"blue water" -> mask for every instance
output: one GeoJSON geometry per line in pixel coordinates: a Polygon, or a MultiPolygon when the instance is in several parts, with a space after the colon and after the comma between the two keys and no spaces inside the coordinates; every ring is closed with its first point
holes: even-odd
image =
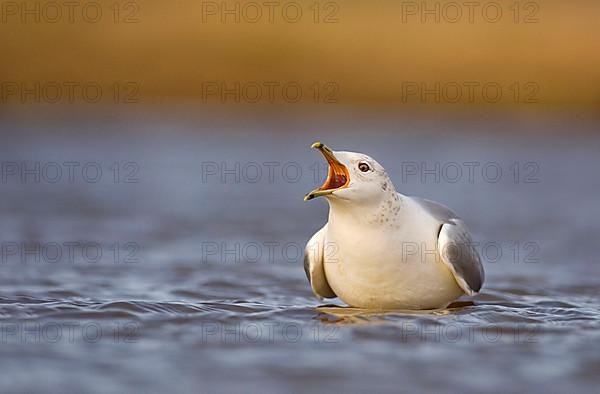
{"type": "Polygon", "coordinates": [[[600,382],[600,267],[597,250],[600,228],[598,157],[600,139],[595,122],[570,119],[516,119],[493,116],[478,120],[348,112],[330,115],[283,114],[274,115],[206,113],[180,110],[109,114],[89,113],[12,114],[1,121],[0,237],[2,241],[0,276],[1,392],[20,393],[225,392],[330,390],[356,392],[594,392],[600,382]],[[326,201],[303,202],[302,196],[325,179],[322,158],[308,147],[316,138],[339,150],[356,150],[372,155],[387,168],[398,191],[440,201],[462,215],[480,246],[487,278],[482,293],[441,311],[376,313],[345,308],[341,302],[322,303],[313,297],[303,272],[301,250],[309,237],[326,221],[326,201]]]}

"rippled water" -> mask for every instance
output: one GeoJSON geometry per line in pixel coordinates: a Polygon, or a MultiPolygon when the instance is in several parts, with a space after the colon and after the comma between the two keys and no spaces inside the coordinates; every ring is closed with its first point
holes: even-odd
{"type": "Polygon", "coordinates": [[[406,118],[384,118],[358,113],[336,117],[253,118],[235,121],[218,114],[193,116],[177,113],[158,113],[127,116],[11,116],[2,121],[1,162],[47,167],[38,184],[31,173],[23,179],[4,166],[0,200],[2,252],[0,267],[1,392],[236,392],[286,390],[484,392],[594,392],[600,382],[600,322],[598,242],[600,232],[599,135],[590,133],[599,125],[582,122],[505,120],[435,122],[406,118]],[[486,283],[480,296],[460,300],[445,310],[421,312],[368,312],[320,302],[311,295],[297,250],[326,219],[325,201],[303,202],[302,195],[319,183],[321,158],[307,147],[316,137],[338,149],[365,151],[387,167],[399,191],[444,202],[462,215],[485,252],[486,283]],[[476,171],[473,179],[448,172],[440,177],[412,175],[413,164],[450,171],[453,163],[465,170],[465,161],[491,167],[488,178],[476,171]],[[75,173],[72,183],[66,174],[54,184],[51,163],[75,163],[103,171],[96,184],[75,173]],[[213,175],[213,163],[233,170],[239,161],[241,177],[213,175]],[[503,176],[492,182],[492,170],[500,167],[503,176]],[[266,163],[277,163],[270,179],[266,163]],[[256,177],[255,163],[264,173],[256,177]],[[519,173],[510,168],[517,162],[519,173]]]}

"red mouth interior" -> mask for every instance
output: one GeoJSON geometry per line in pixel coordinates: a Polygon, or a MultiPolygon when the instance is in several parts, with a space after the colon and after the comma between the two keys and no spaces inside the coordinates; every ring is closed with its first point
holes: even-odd
{"type": "Polygon", "coordinates": [[[335,189],[347,186],[349,177],[346,168],[342,164],[331,162],[329,162],[328,176],[325,182],[321,187],[320,190],[328,190],[335,189]]]}

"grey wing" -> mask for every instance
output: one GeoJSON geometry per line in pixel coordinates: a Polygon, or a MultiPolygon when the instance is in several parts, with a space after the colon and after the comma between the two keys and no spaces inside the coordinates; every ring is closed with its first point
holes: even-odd
{"type": "Polygon", "coordinates": [[[455,279],[461,288],[466,294],[472,295],[480,291],[484,281],[484,272],[479,255],[464,222],[451,210],[440,204],[427,200],[419,199],[415,199],[427,212],[440,221],[440,227],[438,237],[438,250],[442,260],[447,266],[453,274],[455,279]]]}
{"type": "Polygon", "coordinates": [[[304,269],[309,282],[314,293],[319,298],[335,298],[337,296],[328,284],[325,274],[324,265],[324,252],[325,234],[327,226],[326,225],[313,235],[306,245],[304,257],[304,269]]]}

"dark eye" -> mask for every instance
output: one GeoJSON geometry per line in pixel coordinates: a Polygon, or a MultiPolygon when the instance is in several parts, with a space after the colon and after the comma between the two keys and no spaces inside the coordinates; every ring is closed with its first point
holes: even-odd
{"type": "Polygon", "coordinates": [[[359,170],[362,172],[367,172],[371,170],[371,168],[368,163],[364,162],[360,162],[358,165],[359,170]]]}

